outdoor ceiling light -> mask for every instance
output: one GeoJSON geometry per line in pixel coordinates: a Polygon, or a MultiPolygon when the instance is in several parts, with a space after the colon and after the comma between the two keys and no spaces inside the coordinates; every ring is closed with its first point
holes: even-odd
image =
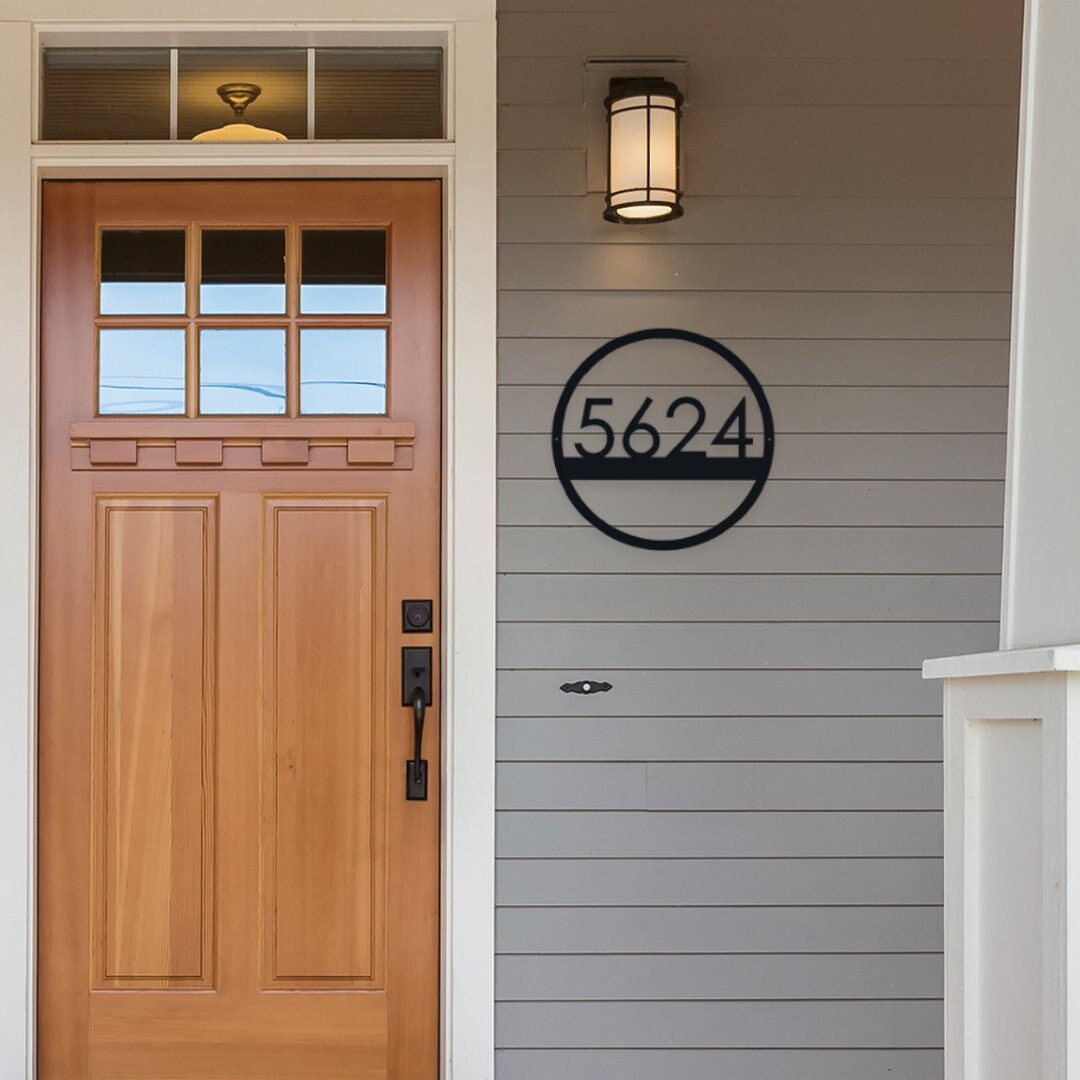
{"type": "Polygon", "coordinates": [[[217,92],[224,102],[232,108],[235,121],[222,127],[201,132],[193,137],[193,141],[288,141],[284,134],[273,130],[256,127],[249,122],[243,119],[245,110],[261,94],[261,87],[253,83],[236,82],[223,84],[217,88],[217,92]]]}
{"type": "Polygon", "coordinates": [[[683,95],[675,85],[661,78],[615,78],[610,81],[610,92],[605,101],[608,123],[608,180],[604,218],[611,222],[636,224],[667,221],[681,216],[683,211],[679,186],[679,125],[683,95]]]}

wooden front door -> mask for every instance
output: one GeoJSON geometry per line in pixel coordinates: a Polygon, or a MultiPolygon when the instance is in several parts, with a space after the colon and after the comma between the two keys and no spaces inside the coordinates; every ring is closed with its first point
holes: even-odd
{"type": "Polygon", "coordinates": [[[432,1080],[437,1074],[438,1009],[441,198],[438,181],[64,182],[46,182],[43,209],[38,1061],[41,1080],[376,1080],[432,1080]],[[405,797],[419,704],[403,704],[403,647],[431,649],[430,687],[421,756],[429,762],[427,800],[405,797]],[[432,600],[430,623],[422,605],[406,620],[405,600],[432,600]]]}

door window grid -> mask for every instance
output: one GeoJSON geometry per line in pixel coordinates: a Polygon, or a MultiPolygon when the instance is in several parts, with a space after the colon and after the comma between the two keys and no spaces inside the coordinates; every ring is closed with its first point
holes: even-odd
{"type": "MultiPolygon", "coordinates": [[[[178,224],[143,229],[102,227],[98,232],[99,312],[95,318],[97,345],[97,415],[280,415],[385,415],[389,413],[390,313],[387,265],[388,229],[284,225],[284,311],[276,313],[201,311],[204,272],[201,245],[206,231],[219,236],[231,230],[178,224]],[[155,272],[109,265],[108,251],[124,247],[116,234],[140,233],[145,253],[147,233],[173,237],[178,230],[186,236],[183,274],[184,312],[147,313],[144,306],[152,301],[155,272]],[[367,253],[362,274],[347,252],[339,261],[337,273],[323,250],[315,279],[317,287],[346,280],[358,285],[330,285],[339,307],[345,294],[352,295],[353,312],[323,311],[321,303],[309,303],[302,288],[302,246],[307,233],[355,240],[367,253]],[[178,382],[176,331],[183,333],[183,376],[178,382]],[[123,286],[130,285],[137,302],[124,304],[123,286]],[[118,314],[117,308],[141,306],[145,310],[118,314]]],[[[159,268],[155,275],[172,279],[177,275],[159,268]]],[[[236,228],[237,235],[253,231],[236,228]]]]}

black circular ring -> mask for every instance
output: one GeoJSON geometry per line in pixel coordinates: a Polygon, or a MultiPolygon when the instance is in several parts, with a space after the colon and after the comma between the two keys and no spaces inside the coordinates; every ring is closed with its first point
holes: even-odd
{"type": "Polygon", "coordinates": [[[590,354],[567,381],[555,410],[552,429],[552,450],[556,472],[567,497],[582,516],[612,539],[636,547],[653,550],[673,550],[691,547],[711,540],[733,526],[748,512],[763,490],[771,468],[774,446],[774,429],[771,410],[761,385],[747,366],[734,352],[713,339],[690,331],[668,328],[656,328],[630,333],[610,340],[590,354]],[[565,474],[562,438],[566,412],[571,398],[584,376],[601,361],[620,348],[650,339],[682,340],[712,351],[733,367],[748,385],[757,403],[763,422],[763,471],[739,505],[719,523],[699,533],[674,539],[661,539],[636,536],[614,527],[593,511],[581,497],[565,474]]]}

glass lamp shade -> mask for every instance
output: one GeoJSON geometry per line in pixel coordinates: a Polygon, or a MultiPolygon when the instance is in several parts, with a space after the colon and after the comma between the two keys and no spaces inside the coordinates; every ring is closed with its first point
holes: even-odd
{"type": "Polygon", "coordinates": [[[192,141],[224,142],[233,141],[255,142],[266,141],[288,141],[286,136],[273,130],[256,127],[247,122],[239,122],[202,132],[192,137],[192,141]]]}
{"type": "Polygon", "coordinates": [[[612,79],[606,105],[609,130],[608,181],[604,218],[611,222],[643,224],[671,220],[683,214],[679,181],[679,126],[683,96],[676,86],[660,78],[612,79]]]}
{"type": "Polygon", "coordinates": [[[261,94],[261,87],[253,83],[227,83],[218,87],[217,92],[224,102],[232,108],[235,121],[222,127],[201,132],[192,137],[192,141],[235,142],[288,141],[284,134],[273,130],[256,127],[243,119],[245,110],[261,94]]]}

